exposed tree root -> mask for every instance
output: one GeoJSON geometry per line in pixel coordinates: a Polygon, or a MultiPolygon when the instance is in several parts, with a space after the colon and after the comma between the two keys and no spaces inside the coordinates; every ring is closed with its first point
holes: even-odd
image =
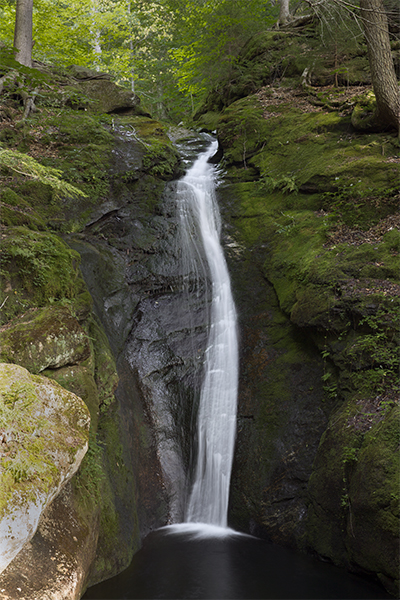
{"type": "Polygon", "coordinates": [[[19,84],[19,92],[18,92],[21,97],[23,101],[24,108],[24,112],[22,118],[19,122],[24,122],[28,118],[30,114],[36,111],[37,109],[34,103],[38,90],[36,89],[30,94],[22,88],[22,84],[19,84]]]}

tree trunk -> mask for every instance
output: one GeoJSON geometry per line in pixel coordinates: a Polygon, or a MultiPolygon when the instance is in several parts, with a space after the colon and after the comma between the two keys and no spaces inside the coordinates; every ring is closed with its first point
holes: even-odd
{"type": "Polygon", "coordinates": [[[21,64],[28,67],[32,67],[32,24],[33,4],[33,0],[17,0],[16,11],[16,15],[14,37],[14,47],[16,48],[15,59],[21,64]]]}
{"type": "Polygon", "coordinates": [[[360,0],[361,15],[367,44],[371,77],[377,105],[377,109],[374,118],[374,126],[387,127],[393,127],[399,130],[400,126],[400,100],[399,85],[397,81],[391,51],[387,20],[382,0],[360,0]]]}
{"type": "Polygon", "coordinates": [[[278,22],[279,26],[285,25],[288,21],[289,19],[289,0],[280,0],[280,9],[279,18],[278,22]]]}

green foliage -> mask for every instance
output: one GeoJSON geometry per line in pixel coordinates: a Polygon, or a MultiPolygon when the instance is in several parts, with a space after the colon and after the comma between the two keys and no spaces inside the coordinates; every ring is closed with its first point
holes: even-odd
{"type": "Polygon", "coordinates": [[[355,389],[361,390],[365,389],[370,393],[384,394],[388,389],[400,393],[400,386],[398,378],[400,366],[399,339],[398,334],[400,330],[400,305],[394,298],[394,302],[383,302],[373,314],[366,314],[361,320],[358,326],[361,333],[344,351],[344,355],[349,362],[352,370],[352,381],[355,389]]]}
{"type": "Polygon", "coordinates": [[[173,48],[170,53],[174,59],[179,88],[186,93],[193,94],[203,94],[223,80],[230,77],[232,68],[241,49],[248,38],[256,32],[266,28],[272,24],[276,15],[275,11],[259,0],[238,0],[234,2],[227,0],[214,0],[210,2],[198,2],[194,0],[169,0],[169,6],[175,13],[176,22],[179,27],[178,38],[178,45],[173,48]]]}
{"type": "Polygon", "coordinates": [[[342,462],[343,464],[352,463],[356,461],[357,461],[357,457],[359,449],[360,448],[345,446],[342,449],[342,462]]]}
{"type": "Polygon", "coordinates": [[[276,227],[276,233],[278,233],[286,236],[293,232],[294,229],[296,224],[295,218],[294,216],[287,213],[281,212],[282,216],[286,219],[284,224],[276,222],[274,223],[276,227]]]}
{"type": "Polygon", "coordinates": [[[260,180],[262,189],[269,193],[275,190],[280,190],[285,193],[297,193],[299,188],[293,175],[283,175],[278,178],[274,178],[265,174],[260,180]]]}
{"type": "Polygon", "coordinates": [[[49,185],[55,192],[56,196],[87,196],[84,192],[72,185],[66,182],[61,179],[62,174],[61,170],[44,166],[28,155],[14,150],[5,149],[0,146],[0,168],[7,168],[21,175],[23,175],[38,181],[45,185],[49,185]]]}
{"type": "MultiPolygon", "coordinates": [[[[212,86],[231,74],[239,50],[251,35],[271,25],[276,18],[277,9],[265,4],[264,0],[213,0],[209,2],[194,0],[169,0],[163,1],[123,0],[35,0],[33,18],[34,58],[64,67],[73,63],[108,72],[120,83],[140,94],[154,113],[161,117],[180,120],[183,112],[192,113],[195,105],[212,86]]],[[[15,3],[2,0],[0,6],[2,21],[2,41],[12,46],[15,12],[15,3]]],[[[7,59],[8,68],[15,68],[11,55],[7,59]]]]}

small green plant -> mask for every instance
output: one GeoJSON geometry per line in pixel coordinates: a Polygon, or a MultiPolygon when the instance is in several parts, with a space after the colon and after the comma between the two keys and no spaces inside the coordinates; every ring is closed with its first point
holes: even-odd
{"type": "Polygon", "coordinates": [[[357,458],[358,452],[358,448],[354,447],[346,446],[342,448],[342,463],[344,464],[356,462],[359,459],[357,458]]]}
{"type": "Polygon", "coordinates": [[[270,176],[263,176],[260,180],[260,186],[262,190],[268,193],[277,190],[281,191],[285,193],[293,193],[297,194],[299,188],[293,175],[284,175],[276,179],[270,176]]]}
{"type": "Polygon", "coordinates": [[[350,503],[349,494],[346,492],[345,491],[341,497],[341,507],[345,509],[347,509],[348,508],[350,503]]]}
{"type": "Polygon", "coordinates": [[[276,233],[287,236],[292,232],[295,227],[296,224],[295,217],[291,215],[288,213],[281,212],[282,215],[285,219],[285,224],[277,223],[279,222],[273,222],[276,227],[276,233]],[[289,220],[289,222],[286,221],[289,220]]]}

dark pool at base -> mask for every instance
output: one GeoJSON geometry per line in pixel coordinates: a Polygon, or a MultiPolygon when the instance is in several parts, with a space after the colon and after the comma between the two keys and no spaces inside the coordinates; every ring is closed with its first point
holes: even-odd
{"type": "Polygon", "coordinates": [[[236,536],[195,539],[184,533],[171,533],[163,529],[151,533],[145,540],[142,548],[134,557],[130,566],[120,575],[88,589],[83,598],[88,600],[114,599],[206,599],[210,600],[231,599],[336,599],[369,599],[392,598],[379,585],[312,558],[249,536],[236,536]]]}

